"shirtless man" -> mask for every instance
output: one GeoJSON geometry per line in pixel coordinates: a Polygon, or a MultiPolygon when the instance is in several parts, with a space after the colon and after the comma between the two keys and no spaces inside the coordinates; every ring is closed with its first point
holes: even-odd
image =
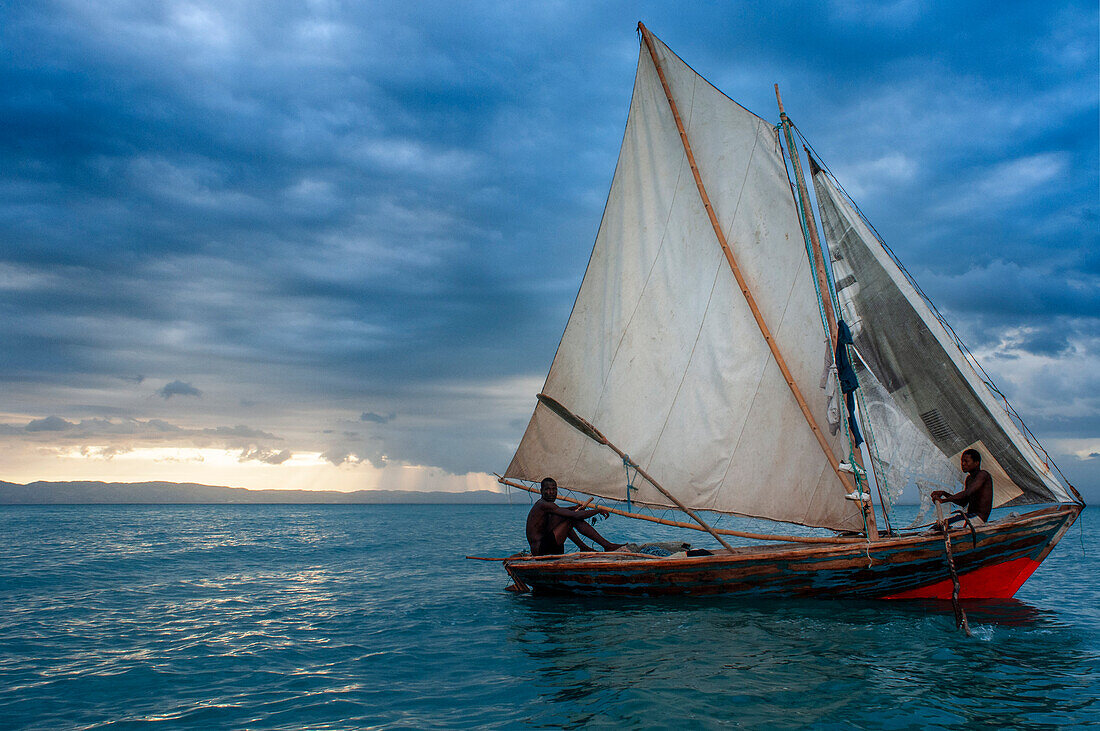
{"type": "Polygon", "coordinates": [[[993,494],[993,485],[991,475],[980,467],[981,455],[976,449],[966,449],[960,457],[960,468],[967,473],[963,490],[953,495],[941,490],[933,491],[929,497],[936,502],[950,502],[963,506],[968,518],[975,523],[974,518],[979,518],[982,524],[988,520],[992,508],[993,494]]]}
{"type": "Polygon", "coordinates": [[[608,516],[608,511],[601,509],[564,508],[556,504],[557,486],[555,479],[547,477],[541,481],[541,498],[531,507],[526,524],[526,533],[531,549],[532,555],[559,555],[564,553],[564,544],[567,537],[585,552],[592,549],[577,536],[578,531],[601,545],[605,551],[612,551],[621,546],[606,540],[591,526],[585,520],[596,515],[608,516]]]}

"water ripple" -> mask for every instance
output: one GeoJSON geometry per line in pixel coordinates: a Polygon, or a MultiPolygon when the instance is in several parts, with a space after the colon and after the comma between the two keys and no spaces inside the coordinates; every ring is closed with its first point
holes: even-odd
{"type": "MultiPolygon", "coordinates": [[[[523,506],[55,506],[0,508],[0,532],[11,538],[0,549],[0,711],[8,728],[242,727],[271,729],[581,727],[945,728],[987,726],[1041,729],[1099,723],[1100,617],[1095,586],[1096,562],[1067,539],[1012,602],[973,604],[968,609],[976,636],[968,641],[955,631],[950,605],[923,603],[555,599],[508,594],[499,565],[462,561],[463,554],[504,555],[519,545],[523,506]],[[461,546],[439,543],[436,536],[462,536],[461,546]]],[[[607,530],[636,541],[629,523],[609,523],[607,530]]]]}

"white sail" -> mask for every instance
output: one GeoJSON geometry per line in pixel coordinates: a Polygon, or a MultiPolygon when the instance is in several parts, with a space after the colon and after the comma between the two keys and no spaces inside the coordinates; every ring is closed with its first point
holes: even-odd
{"type": "MultiPolygon", "coordinates": [[[[983,457],[982,466],[994,476],[994,505],[1074,501],[1010,417],[934,313],[834,182],[822,169],[813,175],[825,236],[831,252],[840,307],[850,326],[857,349],[898,408],[949,461],[956,463],[963,450],[976,447],[983,457]]],[[[920,465],[912,464],[907,477],[920,481],[920,465]]],[[[925,468],[942,474],[941,468],[930,460],[925,468]]]]}
{"type": "MultiPolygon", "coordinates": [[[[860,508],[850,500],[785,381],[725,259],[699,195],[663,87],[647,50],[643,46],[624,140],[604,214],[583,282],[543,391],[592,424],[687,506],[837,529],[863,529],[860,508]]],[[[824,396],[819,386],[825,344],[812,275],[775,127],[726,98],[654,38],[655,46],[717,218],[779,349],[819,425],[826,425],[824,396]]],[[[529,481],[552,475],[563,487],[618,500],[628,499],[625,467],[612,451],[584,436],[540,402],[505,475],[529,481]]],[[[652,506],[669,506],[668,500],[640,478],[628,498],[652,506]]],[[[829,438],[831,452],[845,460],[849,450],[843,432],[829,438]]]]}

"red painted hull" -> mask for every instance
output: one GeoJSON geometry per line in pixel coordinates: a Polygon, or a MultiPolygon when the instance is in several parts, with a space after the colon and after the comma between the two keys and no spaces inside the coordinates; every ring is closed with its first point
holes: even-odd
{"type": "MultiPolygon", "coordinates": [[[[765,544],[702,557],[678,558],[646,558],[608,554],[574,554],[552,557],[513,556],[504,562],[505,568],[512,577],[539,593],[636,596],[697,595],[769,597],[855,597],[889,599],[950,599],[952,590],[942,535],[921,535],[880,540],[869,544],[765,544]]],[[[1072,504],[993,522],[972,532],[967,528],[952,531],[952,547],[963,599],[1010,599],[1075,521],[1082,508],[1072,504]]]]}

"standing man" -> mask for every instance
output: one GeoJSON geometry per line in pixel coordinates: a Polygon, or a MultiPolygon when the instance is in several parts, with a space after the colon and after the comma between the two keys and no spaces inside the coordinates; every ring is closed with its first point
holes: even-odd
{"type": "Polygon", "coordinates": [[[941,490],[933,491],[929,497],[936,502],[950,502],[962,506],[972,524],[980,524],[988,521],[993,501],[993,483],[990,474],[981,468],[981,455],[976,449],[968,449],[962,452],[960,459],[961,469],[967,473],[963,490],[953,495],[941,490]],[[980,522],[974,520],[980,518],[980,522]]]}
{"type": "Polygon", "coordinates": [[[547,477],[541,481],[541,498],[531,507],[526,524],[526,533],[531,549],[532,555],[559,555],[564,553],[564,543],[567,537],[584,551],[592,550],[577,536],[579,532],[599,543],[605,551],[612,551],[623,545],[609,542],[605,539],[591,526],[585,520],[596,515],[608,516],[608,511],[601,509],[584,510],[577,508],[564,508],[556,504],[557,484],[553,478],[547,477]]]}

